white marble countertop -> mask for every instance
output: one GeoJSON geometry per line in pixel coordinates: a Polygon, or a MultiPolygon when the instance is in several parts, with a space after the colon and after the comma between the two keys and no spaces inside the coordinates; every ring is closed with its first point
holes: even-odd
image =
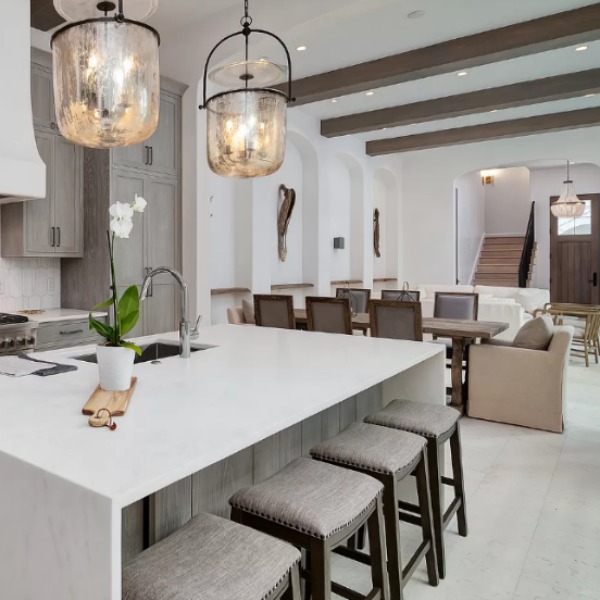
{"type": "MultiPolygon", "coordinates": [[[[145,363],[135,366],[138,383],[126,416],[117,419],[118,430],[92,429],[80,411],[98,383],[97,365],[68,359],[94,349],[87,347],[39,353],[37,357],[78,364],[78,371],[47,377],[0,377],[0,451],[108,498],[117,506],[123,507],[177,481],[393,376],[443,351],[440,345],[370,338],[251,327],[222,325],[203,328],[193,345],[208,345],[214,348],[192,354],[191,359],[169,358],[158,364],[145,363]]],[[[151,338],[177,340],[177,333],[151,338]]]]}
{"type": "MultiPolygon", "coordinates": [[[[41,324],[43,323],[63,321],[88,319],[89,311],[83,310],[59,308],[60,309],[48,309],[38,314],[30,314],[24,313],[30,320],[41,324]]],[[[106,316],[106,312],[93,312],[94,316],[98,317],[102,316],[106,316]]]]}

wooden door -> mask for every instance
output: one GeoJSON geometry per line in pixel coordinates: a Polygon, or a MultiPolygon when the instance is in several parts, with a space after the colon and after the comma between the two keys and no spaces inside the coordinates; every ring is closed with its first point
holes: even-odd
{"type": "MultiPolygon", "coordinates": [[[[149,270],[161,266],[167,266],[180,270],[179,234],[180,208],[178,198],[178,182],[167,177],[148,177],[146,190],[148,205],[145,213],[146,265],[149,270]]],[[[145,316],[144,333],[147,335],[177,330],[180,317],[180,289],[175,280],[168,274],[154,276],[152,287],[152,296],[148,299],[145,316]]]]}
{"type": "Polygon", "coordinates": [[[49,133],[36,131],[35,135],[38,149],[41,158],[47,166],[46,173],[46,197],[25,202],[25,255],[38,255],[53,254],[55,249],[53,245],[55,238],[53,230],[53,218],[52,201],[54,173],[53,164],[53,140],[55,136],[49,133]]]}
{"type": "MultiPolygon", "coordinates": [[[[598,282],[600,255],[599,237],[600,233],[600,194],[577,195],[585,203],[586,207],[583,215],[575,219],[558,219],[551,214],[551,251],[550,255],[551,277],[550,284],[552,301],[588,304],[600,304],[599,284],[598,282]]],[[[556,201],[558,197],[551,197],[551,203],[556,201]]]]}
{"type": "Polygon", "coordinates": [[[160,116],[157,129],[148,142],[150,146],[150,159],[149,170],[153,172],[163,174],[177,176],[178,154],[178,117],[179,103],[177,99],[163,93],[160,102],[160,116]]]}
{"type": "Polygon", "coordinates": [[[64,256],[81,256],[83,252],[82,212],[83,208],[82,179],[83,147],[74,145],[58,135],[54,137],[53,174],[53,189],[52,202],[54,211],[53,224],[56,228],[55,253],[64,256]]]}

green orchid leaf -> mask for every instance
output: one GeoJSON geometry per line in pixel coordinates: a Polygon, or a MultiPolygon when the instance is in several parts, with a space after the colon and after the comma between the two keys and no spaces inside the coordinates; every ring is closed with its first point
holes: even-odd
{"type": "Polygon", "coordinates": [[[141,356],[142,352],[141,348],[138,346],[132,343],[122,341],[120,344],[121,347],[129,348],[129,349],[133,350],[136,354],[141,356]]]}
{"type": "Polygon", "coordinates": [[[112,342],[114,339],[114,329],[107,324],[94,318],[90,314],[89,321],[89,326],[90,330],[94,330],[98,332],[101,336],[112,342]]]}
{"type": "Polygon", "coordinates": [[[137,285],[133,285],[126,289],[119,301],[117,309],[121,326],[120,335],[123,336],[133,329],[137,323],[139,318],[139,295],[137,285]]]}

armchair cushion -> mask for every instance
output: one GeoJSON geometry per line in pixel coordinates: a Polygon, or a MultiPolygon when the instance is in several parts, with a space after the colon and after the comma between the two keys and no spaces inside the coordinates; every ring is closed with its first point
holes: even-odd
{"type": "Polygon", "coordinates": [[[553,337],[553,323],[551,317],[544,315],[525,323],[518,332],[513,341],[512,347],[533,350],[547,350],[553,337]]]}

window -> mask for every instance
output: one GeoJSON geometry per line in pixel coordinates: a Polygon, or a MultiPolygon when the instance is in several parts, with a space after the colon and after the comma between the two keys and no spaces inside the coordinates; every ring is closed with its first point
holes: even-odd
{"type": "Polygon", "coordinates": [[[560,218],[558,220],[558,236],[591,235],[592,231],[592,225],[591,221],[592,215],[592,209],[591,200],[583,200],[585,207],[584,212],[580,217],[560,218]]]}

